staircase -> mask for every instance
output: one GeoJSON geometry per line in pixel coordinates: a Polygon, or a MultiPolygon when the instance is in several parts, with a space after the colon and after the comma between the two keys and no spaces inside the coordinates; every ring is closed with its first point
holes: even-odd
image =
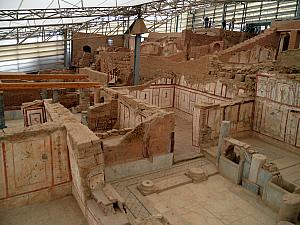
{"type": "MultiPolygon", "coordinates": [[[[217,55],[222,56],[227,55],[233,53],[235,53],[242,50],[251,48],[254,44],[265,39],[267,39],[275,33],[276,33],[276,28],[269,28],[262,33],[256,36],[238,44],[224,50],[218,53],[220,54],[217,55]]],[[[269,44],[272,42],[266,42],[269,44]]]]}

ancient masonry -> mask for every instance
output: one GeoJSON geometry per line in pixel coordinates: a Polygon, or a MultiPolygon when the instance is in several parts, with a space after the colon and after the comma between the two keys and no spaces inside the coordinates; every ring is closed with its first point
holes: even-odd
{"type": "Polygon", "coordinates": [[[193,30],[187,29],[180,33],[160,33],[150,32],[140,46],[140,77],[138,85],[133,85],[134,65],[133,39],[128,34],[111,36],[74,32],[72,54],[75,67],[79,70],[58,70],[42,71],[38,74],[0,73],[0,103],[4,107],[0,113],[0,122],[4,123],[0,133],[0,224],[13,224],[1,221],[2,214],[5,221],[11,221],[8,215],[21,207],[26,211],[29,205],[43,207],[48,203],[69,196],[75,199],[84,225],[139,225],[240,224],[251,225],[300,224],[300,21],[296,20],[274,21],[270,28],[259,34],[212,28],[193,30]]]}

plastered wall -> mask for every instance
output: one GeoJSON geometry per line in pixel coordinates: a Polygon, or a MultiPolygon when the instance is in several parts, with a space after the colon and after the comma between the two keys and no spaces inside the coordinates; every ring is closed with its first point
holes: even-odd
{"type": "Polygon", "coordinates": [[[257,96],[255,102],[255,108],[253,130],[276,139],[298,147],[300,147],[300,136],[299,132],[300,120],[300,82],[284,77],[279,77],[269,74],[261,74],[257,76],[257,91],[256,89],[257,96]]]}
{"type": "Polygon", "coordinates": [[[133,130],[120,137],[113,142],[103,140],[105,161],[106,166],[110,166],[140,160],[147,158],[151,159],[153,156],[169,154],[171,150],[171,133],[174,132],[175,120],[174,113],[162,110],[154,106],[148,105],[143,102],[136,99],[132,96],[128,95],[119,95],[118,102],[119,105],[118,110],[118,119],[119,129],[126,128],[131,128],[133,130]]]}
{"type": "Polygon", "coordinates": [[[91,187],[104,184],[104,160],[103,153],[101,149],[100,139],[87,127],[78,122],[71,112],[58,103],[52,104],[46,101],[45,106],[47,113],[48,120],[56,121],[65,127],[67,134],[67,142],[70,158],[70,165],[72,177],[72,193],[76,199],[84,215],[86,216],[86,201],[90,199],[91,191],[91,187]]]}
{"type": "Polygon", "coordinates": [[[1,149],[0,160],[0,208],[7,208],[47,201],[64,196],[71,193],[71,176],[66,138],[66,129],[55,123],[50,122],[44,124],[26,128],[14,129],[5,129],[5,133],[1,133],[1,141],[0,145],[1,149]]]}
{"type": "Polygon", "coordinates": [[[240,100],[225,102],[218,104],[196,104],[194,108],[193,115],[193,129],[192,142],[193,146],[198,147],[202,144],[212,141],[216,140],[219,136],[221,122],[224,120],[231,122],[231,128],[230,132],[232,135],[236,134],[240,132],[249,131],[252,129],[252,124],[253,120],[252,116],[253,112],[254,98],[246,98],[240,100]]]}
{"type": "Polygon", "coordinates": [[[189,84],[182,76],[180,79],[170,78],[165,78],[159,79],[150,85],[148,84],[144,86],[142,84],[137,90],[129,88],[126,93],[127,93],[142,101],[159,107],[164,109],[169,108],[174,108],[189,114],[192,115],[193,113],[194,105],[203,102],[214,104],[228,101],[236,96],[245,92],[245,90],[241,88],[237,87],[233,85],[229,87],[227,84],[219,80],[214,82],[210,82],[205,84],[197,83],[193,84],[189,84]]]}

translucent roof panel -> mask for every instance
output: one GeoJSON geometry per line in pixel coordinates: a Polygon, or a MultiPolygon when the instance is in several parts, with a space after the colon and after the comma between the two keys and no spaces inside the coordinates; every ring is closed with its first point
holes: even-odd
{"type": "Polygon", "coordinates": [[[30,0],[0,0],[0,9],[5,10],[13,10],[40,9],[63,8],[67,8],[90,7],[106,7],[125,6],[132,6],[150,2],[153,2],[149,0],[36,0],[38,1],[30,0]]]}

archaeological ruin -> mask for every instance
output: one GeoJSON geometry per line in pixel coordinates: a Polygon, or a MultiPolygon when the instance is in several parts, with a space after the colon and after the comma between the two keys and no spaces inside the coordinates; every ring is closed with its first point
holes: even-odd
{"type": "Polygon", "coordinates": [[[38,2],[13,0],[0,4],[0,185],[0,225],[295,225],[300,224],[300,1],[196,1],[180,0],[155,1],[139,0],[131,1],[63,0],[38,2]]]}

